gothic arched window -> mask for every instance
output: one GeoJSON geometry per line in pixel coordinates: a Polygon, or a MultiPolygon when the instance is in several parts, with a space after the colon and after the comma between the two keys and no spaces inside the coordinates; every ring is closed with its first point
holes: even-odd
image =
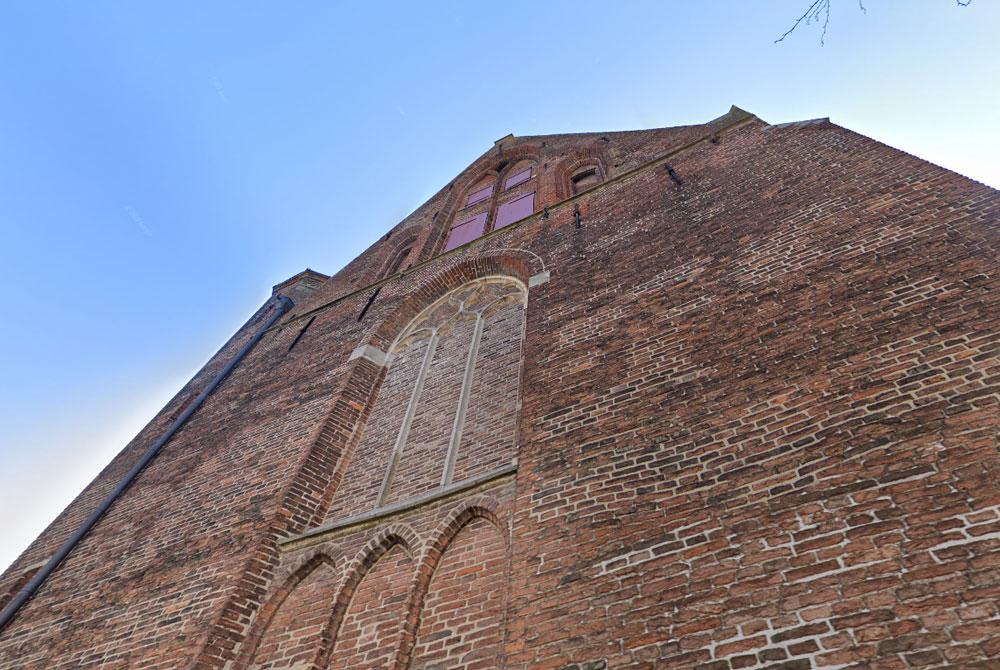
{"type": "Polygon", "coordinates": [[[461,202],[461,209],[455,216],[450,226],[441,252],[445,252],[474,240],[490,231],[499,229],[533,214],[537,204],[535,184],[536,168],[533,159],[524,159],[512,164],[505,162],[469,187],[461,202]]]}
{"type": "Polygon", "coordinates": [[[328,516],[330,521],[403,501],[450,484],[461,482],[510,464],[516,456],[515,434],[522,341],[527,290],[522,282],[508,277],[486,277],[456,288],[429,305],[400,333],[387,355],[387,370],[366,427],[343,476],[328,516]]]}

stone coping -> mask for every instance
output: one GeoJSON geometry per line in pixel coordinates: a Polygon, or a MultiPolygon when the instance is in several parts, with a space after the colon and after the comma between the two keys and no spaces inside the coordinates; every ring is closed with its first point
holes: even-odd
{"type": "Polygon", "coordinates": [[[517,472],[516,458],[513,462],[474,477],[450,484],[402,501],[382,506],[372,510],[342,518],[277,541],[282,551],[291,551],[320,543],[341,535],[366,527],[375,525],[386,519],[428,504],[442,501],[473,490],[490,488],[517,472]]]}

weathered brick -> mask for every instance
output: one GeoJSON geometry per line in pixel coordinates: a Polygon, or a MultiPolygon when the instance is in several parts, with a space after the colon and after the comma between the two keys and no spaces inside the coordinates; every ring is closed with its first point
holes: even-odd
{"type": "MultiPolygon", "coordinates": [[[[996,191],[824,121],[772,126],[736,110],[709,124],[644,131],[505,138],[332,278],[306,271],[274,288],[296,302],[146,469],[0,635],[0,667],[34,668],[123,667],[273,670],[304,667],[578,670],[666,667],[680,669],[983,666],[1000,654],[996,617],[1000,494],[996,493],[1000,423],[1000,198],[996,191]],[[489,227],[503,202],[534,192],[537,213],[442,254],[451,225],[485,214],[489,227]],[[507,177],[530,167],[531,177],[506,189],[507,177]],[[492,194],[468,205],[469,195],[493,185],[492,194]]],[[[0,600],[9,599],[266,319],[277,299],[271,298],[0,579],[0,600]]]]}

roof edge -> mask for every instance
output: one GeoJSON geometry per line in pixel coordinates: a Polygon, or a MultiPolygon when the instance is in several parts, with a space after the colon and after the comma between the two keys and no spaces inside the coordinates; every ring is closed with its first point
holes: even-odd
{"type": "Polygon", "coordinates": [[[325,282],[330,276],[313,270],[308,267],[302,271],[277,284],[272,287],[272,295],[275,295],[292,286],[298,284],[304,280],[312,283],[317,282],[325,282]]]}

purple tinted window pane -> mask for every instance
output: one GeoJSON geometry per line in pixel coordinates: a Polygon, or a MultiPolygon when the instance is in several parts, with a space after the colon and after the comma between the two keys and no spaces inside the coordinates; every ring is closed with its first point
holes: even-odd
{"type": "Polygon", "coordinates": [[[530,179],[532,169],[529,167],[508,177],[505,182],[505,190],[513,187],[530,179]]]}
{"type": "Polygon", "coordinates": [[[498,229],[510,224],[534,213],[534,202],[535,192],[531,193],[516,199],[502,204],[498,210],[495,228],[498,229]]]}
{"type": "Polygon", "coordinates": [[[468,206],[489,198],[493,192],[493,185],[490,185],[482,189],[470,193],[467,200],[466,206],[468,206]]]}
{"type": "Polygon", "coordinates": [[[462,222],[452,227],[443,251],[447,251],[462,245],[479,237],[483,234],[487,218],[487,214],[483,213],[472,218],[462,222]]]}

